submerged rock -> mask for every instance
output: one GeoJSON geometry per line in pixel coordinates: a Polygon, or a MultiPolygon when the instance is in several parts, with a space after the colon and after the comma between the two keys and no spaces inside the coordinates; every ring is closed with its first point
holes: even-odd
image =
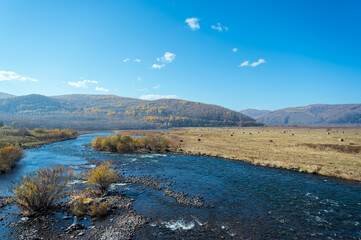
{"type": "Polygon", "coordinates": [[[84,229],[84,225],[80,223],[74,223],[70,225],[65,231],[66,232],[72,232],[78,230],[84,229]]]}

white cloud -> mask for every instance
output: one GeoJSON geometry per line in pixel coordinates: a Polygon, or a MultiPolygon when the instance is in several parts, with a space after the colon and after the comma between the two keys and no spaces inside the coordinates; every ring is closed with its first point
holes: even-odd
{"type": "Polygon", "coordinates": [[[160,64],[162,65],[157,64],[153,64],[152,67],[152,68],[156,69],[160,69],[166,66],[164,65],[166,64],[160,64]]]}
{"type": "Polygon", "coordinates": [[[225,26],[220,24],[221,23],[217,23],[217,25],[212,25],[211,28],[216,30],[220,32],[222,32],[224,30],[226,32],[228,32],[228,27],[225,26]]]}
{"type": "Polygon", "coordinates": [[[68,82],[69,85],[75,87],[80,88],[78,87],[84,88],[88,88],[88,85],[86,84],[91,83],[95,84],[99,83],[97,81],[89,80],[85,80],[81,81],[73,82],[68,82]]]}
{"type": "Polygon", "coordinates": [[[162,57],[158,58],[157,57],[157,61],[164,63],[170,63],[175,59],[176,55],[176,54],[169,52],[165,52],[165,53],[162,57]]]}
{"type": "Polygon", "coordinates": [[[241,63],[239,67],[249,66],[249,61],[243,61],[245,62],[241,63]]]}
{"type": "Polygon", "coordinates": [[[130,60],[130,58],[126,58],[122,61],[125,63],[125,62],[129,62],[130,60]]]}
{"type": "Polygon", "coordinates": [[[109,92],[109,89],[108,89],[101,87],[96,87],[96,91],[107,92],[109,92]]]}
{"type": "Polygon", "coordinates": [[[201,20],[198,18],[187,18],[185,21],[191,29],[192,31],[196,31],[196,30],[200,29],[200,26],[198,22],[201,20]]]}
{"type": "Polygon", "coordinates": [[[40,80],[33,78],[29,77],[25,77],[18,74],[14,72],[10,71],[0,71],[0,81],[11,81],[15,80],[22,81],[29,81],[36,82],[40,80]]]}
{"type": "Polygon", "coordinates": [[[232,50],[233,52],[237,52],[239,50],[237,48],[233,48],[232,50]]]}
{"type": "Polygon", "coordinates": [[[166,65],[166,64],[170,63],[175,59],[176,55],[176,54],[169,52],[165,52],[163,56],[162,57],[158,57],[157,60],[157,61],[163,63],[161,64],[156,64],[156,63],[152,65],[152,68],[156,69],[160,69],[165,67],[166,65]]]}
{"type": "Polygon", "coordinates": [[[135,59],[134,62],[136,62],[140,63],[141,61],[141,59],[135,59]]]}
{"type": "Polygon", "coordinates": [[[138,81],[142,81],[142,77],[138,77],[137,79],[138,81]]]}
{"type": "Polygon", "coordinates": [[[260,59],[256,62],[254,62],[250,64],[250,62],[248,61],[249,60],[245,61],[239,65],[239,67],[243,67],[248,66],[255,67],[261,64],[267,62],[263,59],[260,59]]]}
{"type": "Polygon", "coordinates": [[[161,85],[159,84],[155,85],[157,86],[153,86],[153,89],[157,89],[160,88],[161,85]]]}
{"type": "Polygon", "coordinates": [[[155,95],[149,94],[151,95],[144,95],[140,96],[140,99],[145,100],[155,100],[159,99],[170,98],[175,99],[173,98],[178,98],[178,96],[174,95],[155,95]]]}
{"type": "Polygon", "coordinates": [[[265,63],[265,60],[263,59],[259,59],[258,61],[251,64],[252,67],[255,67],[263,63],[265,63]]]}

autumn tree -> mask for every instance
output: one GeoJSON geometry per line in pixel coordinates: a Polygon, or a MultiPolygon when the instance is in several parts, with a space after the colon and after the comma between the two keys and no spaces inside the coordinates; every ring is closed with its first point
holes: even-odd
{"type": "Polygon", "coordinates": [[[14,196],[11,198],[25,214],[31,214],[36,213],[47,212],[51,206],[61,199],[69,195],[69,189],[68,184],[72,176],[72,170],[59,166],[58,167],[48,168],[43,169],[39,170],[32,175],[25,175],[22,179],[20,183],[14,184],[13,188],[13,192],[14,196]]]}
{"type": "Polygon", "coordinates": [[[89,174],[88,183],[96,188],[103,194],[106,192],[111,184],[117,182],[119,179],[118,173],[111,167],[111,163],[108,161],[97,167],[91,170],[89,174]]]}

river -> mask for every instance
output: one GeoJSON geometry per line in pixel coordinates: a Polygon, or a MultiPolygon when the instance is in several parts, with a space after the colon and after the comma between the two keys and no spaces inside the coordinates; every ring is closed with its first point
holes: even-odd
{"type": "Polygon", "coordinates": [[[117,187],[125,194],[135,199],[133,207],[137,213],[151,218],[150,224],[139,230],[134,239],[171,239],[175,237],[191,239],[208,238],[217,238],[218,234],[231,238],[266,239],[361,239],[361,183],[337,179],[317,175],[313,175],[278,169],[255,166],[244,162],[206,157],[181,155],[149,154],[118,154],[95,151],[82,145],[92,142],[94,136],[106,136],[110,133],[95,133],[80,136],[76,139],[55,143],[36,149],[27,150],[26,155],[10,173],[0,176],[0,185],[3,190],[14,181],[18,180],[25,174],[30,173],[47,166],[60,165],[70,166],[77,172],[94,166],[88,163],[86,158],[121,161],[126,174],[156,176],[172,183],[172,190],[185,192],[192,195],[199,195],[214,206],[197,208],[178,204],[174,199],[163,195],[160,191],[138,184],[125,184],[117,187]]]}

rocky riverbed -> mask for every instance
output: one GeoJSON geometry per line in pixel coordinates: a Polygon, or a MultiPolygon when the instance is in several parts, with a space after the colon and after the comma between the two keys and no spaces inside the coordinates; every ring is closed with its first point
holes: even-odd
{"type": "MultiPolygon", "coordinates": [[[[0,225],[5,226],[8,230],[8,234],[2,236],[9,239],[20,239],[24,240],[37,239],[131,239],[138,229],[142,228],[149,223],[149,218],[136,213],[133,209],[133,204],[134,200],[117,189],[117,185],[128,184],[141,184],[147,187],[163,192],[164,195],[172,198],[179,204],[197,207],[206,207],[210,205],[204,201],[202,197],[196,196],[191,196],[183,192],[175,192],[170,189],[172,183],[160,178],[148,175],[140,176],[126,175],[123,168],[119,162],[113,162],[113,167],[121,173],[120,182],[112,185],[107,193],[103,195],[90,194],[85,190],[87,186],[86,180],[88,176],[89,170],[82,171],[74,175],[74,179],[70,182],[74,187],[73,195],[78,196],[83,195],[90,199],[85,205],[89,207],[91,203],[99,204],[103,202],[107,204],[108,215],[104,217],[91,217],[87,215],[81,217],[77,217],[72,214],[72,209],[76,204],[74,199],[69,197],[55,205],[48,214],[28,216],[22,216],[17,206],[9,201],[10,197],[0,196],[0,225]]],[[[87,159],[89,163],[96,166],[105,162],[101,160],[91,159],[87,159]]]]}

